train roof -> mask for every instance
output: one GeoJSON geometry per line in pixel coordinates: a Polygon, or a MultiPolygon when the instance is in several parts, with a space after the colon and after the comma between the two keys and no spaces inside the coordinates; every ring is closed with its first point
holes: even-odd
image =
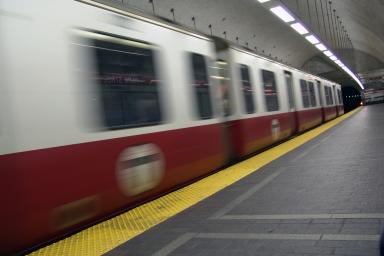
{"type": "Polygon", "coordinates": [[[201,32],[196,31],[188,28],[171,20],[161,17],[153,15],[148,14],[136,9],[134,10],[125,6],[120,3],[113,3],[109,1],[103,0],[76,0],[76,1],[84,3],[125,16],[160,26],[185,34],[199,38],[205,40],[214,42],[216,46],[230,48],[234,50],[240,51],[285,67],[288,69],[307,74],[312,76],[318,79],[324,80],[330,83],[339,84],[335,82],[330,80],[312,73],[290,66],[282,62],[273,59],[267,56],[261,55],[250,49],[246,47],[227,40],[220,37],[207,35],[201,32]]]}
{"type": "Polygon", "coordinates": [[[288,65],[282,62],[273,59],[267,56],[261,55],[257,53],[251,49],[243,46],[241,45],[237,45],[232,42],[222,38],[218,37],[214,37],[215,42],[219,49],[228,48],[248,54],[256,57],[279,65],[291,70],[313,76],[315,78],[327,81],[327,82],[335,84],[339,84],[338,83],[317,75],[288,65]]]}
{"type": "Polygon", "coordinates": [[[153,15],[148,14],[136,9],[132,9],[122,5],[121,3],[114,3],[109,1],[101,0],[76,0],[76,1],[90,5],[109,11],[128,17],[132,18],[167,28],[175,31],[209,41],[213,41],[211,37],[203,33],[190,29],[186,28],[186,27],[171,20],[161,17],[153,15]]]}

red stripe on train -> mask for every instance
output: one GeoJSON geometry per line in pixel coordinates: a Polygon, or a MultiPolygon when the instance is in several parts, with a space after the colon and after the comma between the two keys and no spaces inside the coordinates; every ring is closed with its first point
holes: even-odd
{"type": "MultiPolygon", "coordinates": [[[[0,156],[2,188],[1,192],[2,206],[6,208],[0,211],[1,230],[1,250],[11,250],[17,248],[24,248],[70,229],[66,226],[60,230],[60,224],[56,223],[54,209],[59,209],[63,205],[69,204],[69,207],[78,208],[78,211],[87,211],[86,207],[94,209],[97,213],[89,215],[93,219],[99,218],[128,205],[134,204],[154,196],[184,182],[205,174],[223,165],[226,161],[223,142],[222,124],[209,125],[129,137],[31,151],[0,156]],[[116,164],[120,153],[128,147],[149,142],[155,144],[161,149],[165,162],[165,171],[162,181],[156,188],[135,197],[126,197],[119,191],[116,176],[116,164]]],[[[66,222],[71,216],[61,216],[66,222]]],[[[76,223],[71,228],[81,223],[76,223]]]]}

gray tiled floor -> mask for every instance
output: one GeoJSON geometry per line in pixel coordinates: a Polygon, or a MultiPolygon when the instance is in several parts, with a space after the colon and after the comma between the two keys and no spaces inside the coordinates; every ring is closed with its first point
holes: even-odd
{"type": "Polygon", "coordinates": [[[283,256],[370,255],[378,255],[378,237],[384,225],[384,104],[368,106],[350,118],[306,144],[273,162],[264,168],[137,237],[110,251],[108,255],[237,255],[283,256]]]}

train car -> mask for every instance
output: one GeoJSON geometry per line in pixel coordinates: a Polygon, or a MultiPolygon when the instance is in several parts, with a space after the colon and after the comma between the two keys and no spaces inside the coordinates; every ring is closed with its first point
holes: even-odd
{"type": "Polygon", "coordinates": [[[336,102],[331,82],[258,55],[248,50],[152,17],[132,13],[90,1],[58,1],[38,0],[21,4],[17,1],[5,0],[0,3],[0,37],[0,158],[1,202],[4,207],[0,214],[0,254],[8,254],[25,250],[75,231],[102,219],[156,197],[216,170],[234,159],[240,159],[257,151],[317,125],[336,116],[336,102]],[[57,15],[58,9],[69,15],[57,15]]]}

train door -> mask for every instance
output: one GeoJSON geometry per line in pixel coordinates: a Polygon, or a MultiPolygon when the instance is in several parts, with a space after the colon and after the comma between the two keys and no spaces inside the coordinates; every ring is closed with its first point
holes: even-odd
{"type": "Polygon", "coordinates": [[[293,118],[294,122],[293,127],[293,133],[296,133],[298,130],[298,118],[296,110],[296,103],[294,94],[293,81],[292,73],[288,71],[284,71],[284,74],[287,91],[288,97],[289,112],[293,114],[293,118]]]}
{"type": "Polygon", "coordinates": [[[231,162],[235,160],[235,154],[232,142],[232,124],[230,121],[230,117],[233,113],[232,104],[231,84],[230,73],[231,72],[230,67],[227,61],[221,59],[215,62],[218,69],[218,76],[219,94],[220,96],[219,101],[221,101],[222,115],[223,137],[224,144],[226,148],[228,162],[231,162]]]}
{"type": "Polygon", "coordinates": [[[227,161],[231,162],[235,159],[235,155],[231,135],[232,135],[230,118],[233,113],[232,104],[231,82],[230,75],[231,71],[228,59],[229,59],[229,51],[228,44],[224,41],[219,39],[215,39],[215,48],[216,46],[217,59],[213,66],[217,88],[217,106],[221,111],[222,124],[223,144],[225,145],[227,157],[227,161]]]}
{"type": "Polygon", "coordinates": [[[222,60],[217,60],[216,63],[217,74],[216,78],[218,82],[219,100],[220,100],[219,104],[221,104],[222,116],[224,120],[225,122],[231,114],[232,110],[231,106],[230,91],[230,87],[229,70],[228,64],[226,61],[222,60]]]}
{"type": "Polygon", "coordinates": [[[322,122],[326,121],[325,120],[325,114],[323,98],[323,94],[321,88],[321,82],[317,80],[316,79],[316,83],[319,97],[319,101],[321,109],[322,122]]]}

